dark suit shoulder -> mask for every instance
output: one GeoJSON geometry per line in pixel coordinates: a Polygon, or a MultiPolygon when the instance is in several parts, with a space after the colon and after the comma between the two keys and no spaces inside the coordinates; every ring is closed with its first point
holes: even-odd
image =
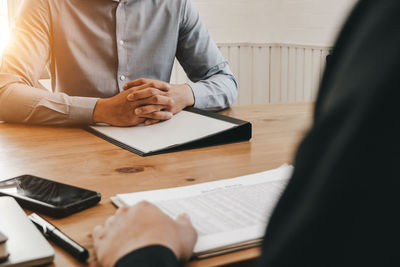
{"type": "Polygon", "coordinates": [[[399,65],[400,53],[398,48],[400,44],[400,35],[399,31],[400,23],[400,17],[398,13],[400,9],[400,1],[394,0],[382,1],[368,0],[364,0],[359,2],[341,32],[333,50],[331,59],[323,77],[316,105],[315,113],[315,117],[319,118],[331,110],[337,107],[349,106],[349,101],[353,101],[367,98],[372,99],[377,94],[381,94],[381,90],[391,90],[395,85],[392,80],[397,76],[392,74],[399,71],[399,65]]]}
{"type": "Polygon", "coordinates": [[[400,0],[381,1],[369,0],[362,0],[345,26],[334,49],[332,60],[324,78],[318,98],[314,124],[298,149],[294,163],[296,169],[271,218],[266,233],[261,262],[262,266],[342,266],[400,266],[395,245],[400,238],[398,227],[400,221],[395,211],[400,201],[398,171],[398,163],[400,159],[400,127],[398,127],[400,90],[400,31],[400,0]]]}

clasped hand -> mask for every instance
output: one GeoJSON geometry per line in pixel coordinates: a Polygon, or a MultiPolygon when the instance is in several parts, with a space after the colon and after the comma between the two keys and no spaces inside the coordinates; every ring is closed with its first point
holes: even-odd
{"type": "Polygon", "coordinates": [[[123,87],[124,91],[114,97],[98,100],[93,113],[93,122],[98,123],[98,122],[105,123],[116,126],[134,126],[141,123],[149,125],[172,118],[173,114],[177,113],[186,107],[194,104],[194,97],[191,89],[187,84],[175,85],[161,81],[141,78],[127,83],[123,87]]]}

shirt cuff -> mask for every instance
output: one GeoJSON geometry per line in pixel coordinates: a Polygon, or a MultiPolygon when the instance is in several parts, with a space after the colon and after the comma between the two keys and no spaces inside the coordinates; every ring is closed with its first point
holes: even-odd
{"type": "Polygon", "coordinates": [[[194,99],[194,103],[193,107],[198,108],[205,108],[207,105],[209,96],[207,90],[204,90],[204,89],[203,85],[197,83],[191,82],[186,83],[191,87],[193,93],[194,99]]]}
{"type": "Polygon", "coordinates": [[[119,259],[115,265],[115,267],[126,267],[130,266],[141,267],[179,267],[179,262],[174,253],[168,248],[164,246],[158,245],[152,245],[150,246],[144,247],[133,251],[119,259]]]}
{"type": "Polygon", "coordinates": [[[73,124],[92,124],[93,122],[93,112],[96,104],[99,99],[100,98],[78,97],[71,97],[70,100],[71,100],[69,112],[69,120],[67,120],[73,124]]]}

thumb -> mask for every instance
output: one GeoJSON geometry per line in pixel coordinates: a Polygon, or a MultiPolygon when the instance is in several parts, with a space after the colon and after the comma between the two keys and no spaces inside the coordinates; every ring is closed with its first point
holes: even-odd
{"type": "Polygon", "coordinates": [[[179,233],[181,244],[181,253],[182,251],[181,258],[184,262],[185,261],[189,260],[192,256],[194,247],[197,241],[198,235],[196,230],[192,224],[189,215],[185,213],[183,213],[178,216],[176,220],[177,224],[181,227],[179,227],[179,233]]]}
{"type": "Polygon", "coordinates": [[[183,213],[179,215],[176,220],[177,223],[181,228],[185,234],[186,235],[191,236],[192,239],[197,240],[197,232],[192,223],[190,217],[187,213],[183,213]]]}

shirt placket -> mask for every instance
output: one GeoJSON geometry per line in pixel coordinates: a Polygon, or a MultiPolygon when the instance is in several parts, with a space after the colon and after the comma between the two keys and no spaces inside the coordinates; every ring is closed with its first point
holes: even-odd
{"type": "Polygon", "coordinates": [[[119,91],[121,92],[123,91],[122,87],[128,80],[127,57],[127,51],[125,43],[126,37],[126,7],[127,0],[120,0],[116,12],[116,36],[118,60],[117,79],[119,87],[119,91]]]}

